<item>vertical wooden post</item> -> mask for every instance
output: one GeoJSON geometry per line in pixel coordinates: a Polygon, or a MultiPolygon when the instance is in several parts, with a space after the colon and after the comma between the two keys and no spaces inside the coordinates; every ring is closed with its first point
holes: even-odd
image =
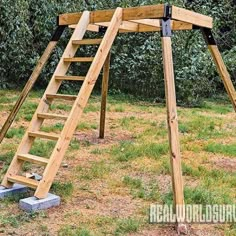
{"type": "Polygon", "coordinates": [[[99,138],[103,139],[104,138],[105,130],[105,126],[106,110],[107,96],[108,90],[109,72],[110,66],[110,62],[111,52],[109,52],[109,53],[104,64],[103,71],[102,88],[101,108],[100,115],[100,125],[99,134],[99,138]]]}
{"type": "Polygon", "coordinates": [[[184,204],[183,183],[182,176],[181,163],[180,148],[178,130],[178,122],[177,115],[176,98],[175,89],[174,74],[173,61],[172,56],[171,37],[168,35],[162,35],[163,62],[164,69],[165,91],[166,99],[167,113],[168,133],[169,137],[170,153],[170,158],[172,174],[172,182],[175,210],[177,205],[182,207],[184,204]]]}
{"type": "Polygon", "coordinates": [[[3,126],[0,132],[0,143],[1,143],[14,120],[19,110],[23,104],[29,93],[32,88],[37,80],[41,72],[48,60],[54,48],[56,47],[57,43],[61,36],[63,32],[65,27],[63,26],[58,26],[58,27],[55,33],[37,64],[29,79],[26,84],[13,108],[3,126]]]}
{"type": "Polygon", "coordinates": [[[223,82],[225,88],[227,92],[232,104],[235,111],[236,111],[236,92],[227,69],[225,65],[219,50],[216,43],[214,39],[214,37],[210,29],[204,28],[202,28],[202,33],[207,44],[211,54],[215,63],[220,76],[223,82]]]}

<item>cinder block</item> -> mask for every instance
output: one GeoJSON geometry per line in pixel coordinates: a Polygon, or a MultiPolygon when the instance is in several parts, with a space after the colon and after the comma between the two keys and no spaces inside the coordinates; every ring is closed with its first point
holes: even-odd
{"type": "Polygon", "coordinates": [[[3,198],[11,196],[15,194],[26,192],[29,189],[26,186],[18,184],[14,184],[12,188],[9,188],[9,189],[2,186],[0,186],[0,199],[4,199],[3,198]]]}
{"type": "Polygon", "coordinates": [[[60,197],[56,195],[52,194],[49,193],[47,197],[47,198],[42,199],[38,199],[34,197],[24,198],[26,199],[21,199],[19,203],[19,207],[24,210],[28,212],[33,212],[39,210],[47,209],[52,207],[60,205],[60,197]]]}

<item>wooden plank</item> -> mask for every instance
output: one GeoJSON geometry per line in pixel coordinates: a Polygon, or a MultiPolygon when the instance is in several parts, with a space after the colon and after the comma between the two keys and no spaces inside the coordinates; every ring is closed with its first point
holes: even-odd
{"type": "Polygon", "coordinates": [[[50,99],[55,99],[66,100],[73,101],[78,97],[74,95],[59,94],[46,94],[46,98],[52,100],[50,99]]]}
{"type": "MultiPolygon", "coordinates": [[[[160,31],[161,23],[159,19],[142,19],[140,20],[132,20],[132,22],[138,23],[140,28],[142,28],[138,30],[140,31],[138,32],[153,31],[160,31]],[[153,26],[151,27],[146,27],[148,26],[153,26]],[[157,28],[157,29],[155,28],[156,26],[157,28]]],[[[192,28],[192,24],[185,22],[183,22],[179,21],[171,20],[171,26],[172,30],[191,30],[192,28]]]]}
{"type": "Polygon", "coordinates": [[[16,175],[21,169],[23,162],[17,158],[18,154],[23,153],[28,153],[33,143],[34,139],[28,136],[28,132],[33,132],[39,130],[40,127],[43,121],[42,119],[38,119],[37,115],[38,113],[47,112],[49,108],[49,104],[47,98],[47,94],[56,94],[62,82],[55,80],[55,76],[64,76],[66,73],[70,65],[69,63],[64,63],[64,57],[73,57],[77,51],[77,47],[73,46],[72,43],[73,40],[81,40],[86,32],[87,27],[89,23],[89,12],[85,11],[82,16],[75,30],[74,31],[58,65],[42,98],[29,126],[27,131],[24,136],[10,165],[7,172],[3,178],[2,185],[8,188],[12,187],[12,183],[7,180],[8,176],[16,175]]]}
{"type": "Polygon", "coordinates": [[[120,25],[122,20],[122,8],[117,8],[109,26],[99,47],[93,62],[88,72],[85,80],[81,88],[77,98],[74,104],[68,119],[65,124],[60,137],[56,145],[52,154],[49,162],[44,172],[43,177],[35,193],[35,197],[40,198],[44,198],[47,194],[49,190],[61,163],[77,125],[79,120],[88,101],[90,95],[94,87],[96,81],[107,57],[118,31],[120,25]]]}
{"type": "MultiPolygon", "coordinates": [[[[122,22],[119,28],[120,30],[124,30],[134,32],[138,32],[138,30],[139,24],[135,23],[136,22],[126,21],[122,21],[122,22]]],[[[96,25],[108,27],[110,23],[111,22],[99,22],[94,24],[96,24],[96,25]]]]}
{"type": "Polygon", "coordinates": [[[27,178],[23,176],[13,175],[12,176],[8,176],[7,178],[9,182],[22,184],[34,189],[37,188],[39,182],[33,179],[27,178]]]}
{"type": "MultiPolygon", "coordinates": [[[[122,19],[125,21],[140,19],[155,18],[162,18],[164,15],[164,4],[159,4],[157,5],[143,6],[128,8],[124,8],[123,11],[122,19]]],[[[102,10],[92,11],[91,14],[90,19],[90,23],[105,22],[110,22],[115,11],[115,9],[110,9],[112,10],[102,10]]],[[[68,13],[59,15],[59,25],[70,25],[77,24],[81,16],[81,15],[80,11],[79,13],[68,13]]]]}
{"type": "Polygon", "coordinates": [[[235,111],[236,111],[236,92],[233,84],[231,80],[230,75],[224,63],[223,59],[217,46],[218,45],[208,45],[208,47],[212,56],[216,66],[219,74],[223,82],[225,88],[227,92],[232,104],[235,111]]]}
{"type": "Polygon", "coordinates": [[[42,165],[47,165],[47,164],[49,160],[49,159],[33,155],[29,154],[19,154],[18,157],[18,159],[32,163],[42,165]]]}
{"type": "Polygon", "coordinates": [[[63,120],[67,120],[68,116],[58,114],[44,113],[39,113],[37,114],[38,118],[45,119],[56,119],[63,120]]]}
{"type": "Polygon", "coordinates": [[[84,81],[85,77],[86,76],[55,76],[55,79],[58,80],[63,80],[61,81],[65,80],[80,81],[84,81]]]}
{"type": "Polygon", "coordinates": [[[38,78],[41,72],[48,60],[53,50],[57,44],[57,41],[51,41],[48,45],[43,54],[39,60],[35,68],[26,84],[19,97],[13,108],[10,113],[2,128],[0,132],[0,143],[1,143],[10,127],[14,120],[18,112],[28,95],[30,91],[34,85],[38,78]]]}
{"type": "Polygon", "coordinates": [[[101,43],[102,39],[103,38],[99,38],[95,39],[88,39],[78,40],[74,40],[72,41],[73,45],[97,45],[101,43]]]}
{"type": "Polygon", "coordinates": [[[174,197],[174,205],[184,205],[183,185],[181,165],[180,147],[179,143],[178,126],[176,99],[175,89],[174,76],[173,60],[172,56],[171,37],[162,37],[163,59],[164,70],[165,90],[166,97],[167,113],[167,118],[170,149],[170,158],[172,174],[172,182],[174,197]]]}
{"type": "Polygon", "coordinates": [[[92,62],[94,58],[92,57],[74,57],[70,58],[64,58],[64,62],[92,62]]]}
{"type": "Polygon", "coordinates": [[[47,139],[57,141],[59,139],[59,135],[47,133],[39,131],[35,132],[28,132],[28,136],[30,137],[39,138],[47,139]]]}
{"type": "Polygon", "coordinates": [[[105,127],[106,109],[107,97],[108,89],[109,73],[110,65],[110,61],[111,53],[109,53],[103,67],[103,72],[102,89],[102,98],[101,103],[100,120],[100,125],[99,134],[99,138],[104,138],[105,131],[105,127]]]}
{"type": "Polygon", "coordinates": [[[181,8],[174,6],[172,6],[172,19],[181,21],[193,24],[201,27],[212,28],[213,26],[213,21],[212,17],[207,16],[191,11],[181,8]]]}

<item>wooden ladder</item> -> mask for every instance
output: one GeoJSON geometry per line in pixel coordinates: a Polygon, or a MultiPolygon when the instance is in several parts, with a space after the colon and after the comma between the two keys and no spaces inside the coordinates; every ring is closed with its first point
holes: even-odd
{"type": "Polygon", "coordinates": [[[72,138],[77,125],[93,89],[100,72],[112,46],[114,40],[117,34],[122,21],[122,8],[117,8],[115,11],[104,36],[102,39],[83,39],[85,33],[90,22],[90,12],[84,11],[73,33],[58,65],[44,94],[32,119],[28,129],[25,134],[9,167],[7,172],[3,178],[2,185],[8,188],[12,187],[14,183],[19,183],[30,187],[36,189],[34,196],[40,199],[46,197],[49,191],[53,181],[60,166],[63,158],[72,138]],[[57,141],[52,153],[49,159],[29,154],[31,148],[36,138],[39,138],[53,140],[57,141]],[[74,100],[72,108],[68,116],[49,113],[50,103],[57,98],[65,100],[74,100]],[[42,179],[39,181],[20,175],[24,162],[28,162],[40,165],[45,166],[42,179]],[[57,93],[63,80],[83,81],[82,86],[77,96],[61,94],[57,93]],[[45,119],[61,119],[66,121],[60,134],[53,134],[40,131],[40,129],[45,119]],[[92,62],[87,74],[85,77],[77,76],[65,76],[72,62],[92,62]],[[98,49],[94,58],[90,57],[82,58],[78,57],[74,57],[79,46],[85,44],[100,44],[98,49]]]}

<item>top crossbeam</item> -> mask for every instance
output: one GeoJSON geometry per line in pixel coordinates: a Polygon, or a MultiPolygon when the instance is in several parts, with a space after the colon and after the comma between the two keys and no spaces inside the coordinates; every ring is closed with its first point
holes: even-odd
{"type": "MultiPolygon", "coordinates": [[[[159,5],[139,6],[141,7],[123,8],[122,21],[132,21],[136,20],[161,19],[166,17],[166,5],[170,11],[170,15],[168,16],[173,22],[177,22],[181,23],[183,22],[189,25],[194,26],[202,27],[211,29],[213,26],[213,20],[211,17],[204,15],[188,10],[174,6],[171,6],[163,4],[157,4],[159,5]]],[[[110,22],[113,15],[116,9],[111,9],[109,10],[98,10],[90,12],[90,24],[95,24],[99,23],[110,22]]],[[[72,25],[77,24],[83,12],[78,12],[76,13],[70,13],[62,14],[58,16],[58,25],[72,25]]],[[[129,32],[145,32],[145,30],[141,31],[137,29],[129,32]]],[[[151,28],[147,28],[147,31],[151,32],[151,28]]],[[[140,23],[136,22],[140,25],[144,25],[141,21],[140,23]]],[[[153,31],[157,31],[155,27],[153,27],[153,31]]],[[[183,30],[187,29],[184,26],[183,30]]],[[[178,30],[182,30],[179,27],[178,30]]],[[[190,29],[190,27],[187,28],[190,29]]]]}

